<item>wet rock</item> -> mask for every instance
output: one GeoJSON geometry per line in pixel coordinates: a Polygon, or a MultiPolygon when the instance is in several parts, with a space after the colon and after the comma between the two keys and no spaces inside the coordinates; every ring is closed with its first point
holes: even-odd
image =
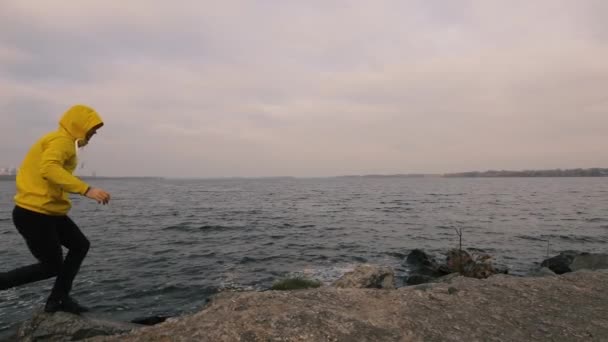
{"type": "Polygon", "coordinates": [[[439,281],[449,281],[459,275],[480,279],[484,279],[496,274],[507,274],[508,270],[495,267],[492,262],[492,257],[481,250],[475,249],[471,249],[471,253],[464,250],[453,249],[447,252],[446,264],[439,264],[431,257],[421,250],[413,250],[408,257],[407,261],[412,270],[405,282],[409,285],[415,285],[435,281],[439,278],[450,275],[450,277],[439,281]],[[459,273],[456,275],[452,274],[459,273]]]}
{"type": "Polygon", "coordinates": [[[570,265],[571,271],[576,271],[585,269],[589,270],[608,269],[608,254],[581,253],[575,257],[570,265]]]}
{"type": "Polygon", "coordinates": [[[425,252],[419,249],[413,249],[405,260],[411,270],[409,275],[405,282],[409,285],[415,285],[429,282],[439,277],[449,274],[450,272],[444,265],[440,265],[436,260],[425,252]]]}
{"type": "Polygon", "coordinates": [[[435,279],[448,273],[444,271],[434,258],[422,250],[414,248],[406,258],[406,262],[411,271],[405,282],[408,285],[417,285],[431,282],[435,279]]]}
{"type": "Polygon", "coordinates": [[[448,284],[452,282],[455,279],[463,276],[459,273],[452,273],[447,275],[431,280],[433,281],[430,282],[435,283],[444,283],[448,284]]]}
{"type": "Polygon", "coordinates": [[[367,288],[390,289],[395,289],[394,271],[388,267],[383,267],[365,264],[357,266],[354,271],[347,273],[333,284],[334,287],[343,288],[367,288]]]}
{"type": "Polygon", "coordinates": [[[564,251],[558,255],[551,258],[545,260],[541,263],[541,267],[546,267],[548,268],[557,274],[562,274],[567,273],[572,271],[570,266],[574,259],[579,253],[575,251],[564,251]]]}
{"type": "Polygon", "coordinates": [[[159,324],[167,320],[171,316],[152,316],[148,317],[143,317],[137,318],[131,321],[131,323],[150,326],[154,325],[159,324]]]}
{"type": "Polygon", "coordinates": [[[591,270],[608,269],[608,254],[591,253],[572,251],[564,251],[558,255],[548,259],[544,260],[541,264],[542,267],[547,267],[557,274],[561,274],[586,269],[591,270]]]}
{"type": "Polygon", "coordinates": [[[36,311],[31,319],[23,323],[18,330],[16,336],[16,341],[76,341],[97,336],[108,336],[128,332],[134,329],[140,328],[143,326],[135,324],[111,321],[93,317],[89,314],[81,315],[77,315],[61,312],[57,312],[52,314],[46,313],[42,308],[36,311]]]}
{"type": "Polygon", "coordinates": [[[541,267],[541,268],[534,270],[528,273],[527,276],[534,277],[541,277],[552,276],[556,276],[556,273],[554,272],[550,269],[546,267],[541,267]]]}
{"type": "Polygon", "coordinates": [[[407,277],[406,282],[407,285],[416,285],[423,284],[431,282],[436,279],[435,277],[424,275],[416,274],[414,274],[407,277]]]}
{"type": "Polygon", "coordinates": [[[464,272],[464,267],[473,261],[470,255],[464,250],[453,249],[448,251],[446,258],[446,264],[449,269],[453,272],[464,272]]]}
{"type": "Polygon", "coordinates": [[[447,252],[446,265],[451,272],[457,272],[466,277],[481,279],[485,279],[496,274],[504,274],[508,273],[508,270],[495,267],[492,262],[492,257],[488,254],[481,250],[471,250],[471,254],[465,250],[453,249],[447,252]]]}
{"type": "Polygon", "coordinates": [[[410,253],[406,259],[407,264],[412,270],[412,274],[419,275],[424,275],[428,276],[435,277],[441,276],[447,274],[445,271],[436,260],[425,252],[419,249],[414,249],[410,253]]]}

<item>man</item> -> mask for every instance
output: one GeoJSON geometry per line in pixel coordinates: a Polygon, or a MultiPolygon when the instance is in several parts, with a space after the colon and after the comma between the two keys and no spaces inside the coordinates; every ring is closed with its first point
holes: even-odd
{"type": "Polygon", "coordinates": [[[34,144],[26,156],[18,172],[16,180],[17,192],[14,198],[16,205],[13,211],[13,222],[33,255],[40,262],[0,274],[0,290],[46,279],[56,277],[52,291],[45,305],[45,312],[65,311],[77,314],[88,310],[69,296],[73,281],[88,251],[90,243],[77,226],[67,215],[71,207],[69,193],[82,195],[94,200],[101,204],[108,204],[111,195],[102,189],[91,187],[73,175],[77,165],[77,149],[89,143],[103,123],[96,111],[86,106],[76,105],[69,109],[61,118],[58,130],[44,136],[34,144]],[[69,250],[64,260],[63,256],[62,245],[69,250]]]}

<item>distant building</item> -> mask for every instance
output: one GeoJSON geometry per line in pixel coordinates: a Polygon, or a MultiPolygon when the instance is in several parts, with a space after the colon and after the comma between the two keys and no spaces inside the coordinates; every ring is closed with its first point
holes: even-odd
{"type": "Polygon", "coordinates": [[[14,167],[3,167],[5,168],[0,168],[0,175],[5,176],[12,176],[16,175],[17,171],[18,170],[14,167]]]}

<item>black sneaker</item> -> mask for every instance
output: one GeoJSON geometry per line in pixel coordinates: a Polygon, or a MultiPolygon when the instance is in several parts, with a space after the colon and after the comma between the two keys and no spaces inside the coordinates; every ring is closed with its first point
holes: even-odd
{"type": "Polygon", "coordinates": [[[63,311],[80,314],[79,313],[87,312],[91,311],[86,307],[80,304],[74,299],[72,297],[68,296],[62,301],[62,305],[63,311]]]}
{"type": "Polygon", "coordinates": [[[44,310],[45,312],[49,313],[53,313],[61,310],[62,301],[59,299],[57,299],[49,298],[46,303],[44,310]]]}
{"type": "Polygon", "coordinates": [[[81,305],[73,298],[68,296],[68,297],[61,299],[48,298],[44,311],[48,313],[53,313],[58,311],[71,313],[77,315],[84,312],[88,312],[90,310],[86,307],[81,305]]]}

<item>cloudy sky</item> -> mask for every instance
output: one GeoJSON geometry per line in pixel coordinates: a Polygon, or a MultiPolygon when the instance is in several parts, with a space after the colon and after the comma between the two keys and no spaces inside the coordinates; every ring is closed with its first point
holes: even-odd
{"type": "Polygon", "coordinates": [[[324,176],[377,173],[438,173],[467,170],[608,167],[608,0],[328,0],[172,1],[140,0],[118,1],[99,0],[77,1],[1,0],[0,9],[0,166],[17,165],[36,137],[55,128],[62,113],[72,104],[83,103],[94,107],[107,123],[84,153],[88,168],[100,175],[150,175],[184,177],[275,176],[324,176]]]}

